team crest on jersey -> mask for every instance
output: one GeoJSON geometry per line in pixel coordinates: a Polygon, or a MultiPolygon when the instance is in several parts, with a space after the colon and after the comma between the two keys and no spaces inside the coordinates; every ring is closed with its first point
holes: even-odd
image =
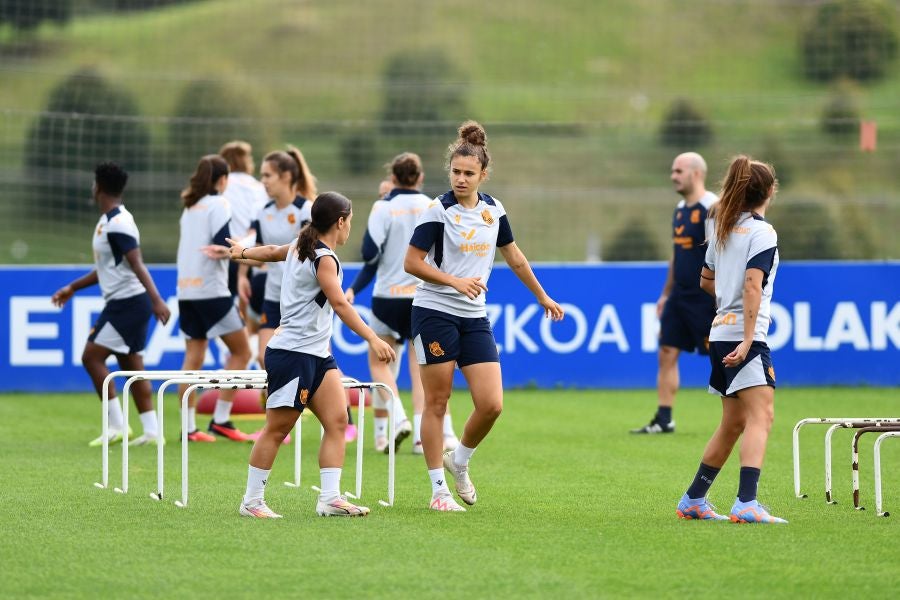
{"type": "Polygon", "coordinates": [[[309,390],[307,389],[301,389],[300,393],[299,394],[299,400],[301,404],[306,405],[308,400],[309,390]]]}
{"type": "Polygon", "coordinates": [[[103,230],[103,226],[102,225],[98,225],[96,232],[96,235],[99,236],[101,235],[103,230]]]}
{"type": "Polygon", "coordinates": [[[429,346],[429,350],[432,355],[436,357],[444,356],[444,352],[439,343],[440,342],[434,341],[429,346]]]}
{"type": "Polygon", "coordinates": [[[482,211],[481,216],[484,221],[488,226],[493,225],[494,221],[493,217],[488,209],[486,209],[482,211]]]}
{"type": "Polygon", "coordinates": [[[776,380],[775,373],[773,366],[769,366],[767,371],[768,371],[769,376],[774,382],[775,378],[776,380]]]}
{"type": "Polygon", "coordinates": [[[295,214],[291,213],[290,212],[287,216],[287,220],[289,224],[294,225],[296,222],[296,218],[295,214]]]}
{"type": "Polygon", "coordinates": [[[694,209],[691,213],[690,218],[690,222],[693,223],[699,223],[700,221],[700,209],[694,209]]]}

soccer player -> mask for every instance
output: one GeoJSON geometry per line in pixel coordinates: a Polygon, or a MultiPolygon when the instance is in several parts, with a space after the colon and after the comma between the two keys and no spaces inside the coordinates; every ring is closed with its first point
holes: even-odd
{"type": "Polygon", "coordinates": [[[673,252],[662,293],[657,302],[657,315],[660,320],[657,385],[658,405],[656,414],[647,425],[630,431],[636,434],[674,433],[673,407],[679,384],[678,358],[681,351],[708,354],[709,328],[716,311],[713,300],[700,289],[698,282],[706,248],[708,212],[717,200],[717,196],[705,189],[706,163],[698,153],[688,152],[675,157],[671,170],[671,179],[676,191],[683,199],[677,204],[673,216],[673,252]]]}
{"type": "MultiPolygon", "coordinates": [[[[289,147],[287,151],[271,152],[264,157],[261,167],[261,180],[270,199],[254,216],[250,229],[256,233],[255,245],[285,245],[296,239],[301,229],[310,219],[311,198],[316,194],[315,179],[311,173],[303,156],[297,148],[289,147]]],[[[258,336],[258,358],[261,368],[265,369],[264,356],[266,345],[280,323],[280,293],[282,284],[283,268],[280,262],[269,264],[267,269],[258,336]]],[[[238,275],[238,287],[241,300],[249,304],[251,297],[251,283],[248,276],[249,266],[241,263],[238,275]]],[[[241,243],[246,247],[254,244],[241,243]]]]}
{"type": "MultiPolygon", "coordinates": [[[[133,217],[123,204],[122,196],[129,176],[118,164],[107,162],[96,166],[92,196],[101,216],[93,233],[94,270],[56,291],[51,299],[55,306],[61,307],[79,290],[99,283],[106,304],[89,336],[82,355],[82,362],[102,399],[103,383],[109,372],[105,362],[110,355],[115,355],[121,370],[144,371],[142,352],[145,347],[149,320],[153,315],[165,325],[171,315],[143,261],[139,243],[140,235],[133,217]]],[[[131,446],[159,442],[157,418],[153,408],[150,382],[138,381],[130,388],[144,429],[142,435],[131,441],[131,446]]],[[[110,381],[108,412],[109,420],[108,443],[117,443],[130,436],[130,427],[124,421],[121,406],[116,396],[114,383],[110,381]]],[[[89,445],[100,446],[103,441],[102,434],[89,445]]]]}
{"type": "Polygon", "coordinates": [[[776,231],[763,219],[777,188],[774,170],[770,165],[739,156],[732,161],[723,185],[722,198],[714,212],[714,231],[710,237],[700,281],[702,288],[716,299],[717,311],[710,333],[710,392],[721,396],[722,416],[720,424],[707,445],[695,479],[678,504],[677,515],[686,519],[727,520],[726,516],[717,514],[705,496],[741,435],[739,490],[729,517],[734,522],[787,523],[784,519],[772,516],[757,500],[757,488],[774,413],[775,374],[766,340],[770,319],[770,307],[775,277],[779,262],[776,231]]]}
{"type": "Polygon", "coordinates": [[[445,467],[454,476],[457,494],[467,505],[476,503],[476,491],[468,473],[469,460],[502,411],[503,389],[497,347],[485,309],[485,292],[498,246],[509,267],[534,295],[548,317],[561,320],[565,312],[542,288],[523,253],[516,245],[504,207],[498,200],[479,192],[479,187],[487,179],[490,160],[484,128],[474,121],[467,121],[458,129],[458,138],[448,149],[449,179],[452,189],[441,196],[420,216],[404,261],[405,270],[423,281],[416,289],[412,311],[412,335],[425,395],[425,403],[422,420],[422,442],[432,489],[431,509],[441,511],[464,511],[449,492],[445,477],[445,467]],[[442,454],[442,423],[452,388],[454,367],[458,365],[468,383],[474,406],[457,449],[442,454]]]}
{"type": "Polygon", "coordinates": [[[310,223],[301,232],[298,240],[288,245],[245,248],[231,239],[231,257],[236,260],[285,261],[283,268],[286,274],[281,292],[281,324],[267,346],[265,362],[268,379],[266,423],[251,452],[246,492],[239,509],[241,515],[258,518],[281,518],[265,504],[264,491],[279,447],[305,408],[309,407],[325,428],[319,455],[321,483],[315,512],[322,516],[365,516],[369,508],[352,504],[340,495],[340,481],[345,452],[345,429],[347,425],[346,397],[337,366],[329,349],[334,312],[352,330],[366,340],[379,361],[389,362],[396,359],[393,349],[368,327],[346,299],[341,287],[343,272],[333,249],[346,243],[351,228],[352,206],[347,198],[335,192],[326,192],[317,197],[312,206],[310,223]]]}
{"type": "MultiPolygon", "coordinates": [[[[414,415],[414,423],[412,429],[400,401],[394,406],[395,426],[395,449],[413,431],[413,453],[422,454],[421,419],[424,397],[418,366],[412,346],[411,313],[413,298],[419,280],[404,271],[403,260],[419,216],[433,201],[419,191],[425,178],[419,155],[407,152],[396,156],[389,166],[392,187],[382,198],[373,204],[362,246],[362,257],[366,264],[346,293],[350,303],[366,287],[374,275],[375,281],[372,301],[373,329],[397,351],[402,343],[409,342],[409,367],[414,415]]],[[[387,427],[388,423],[387,399],[376,392],[373,396],[375,447],[376,451],[388,451],[387,427]]],[[[392,369],[370,352],[368,359],[371,376],[374,380],[390,386],[399,399],[396,376],[392,369]]],[[[449,410],[443,420],[444,449],[454,450],[458,444],[449,410]]]]}
{"type": "MultiPolygon", "coordinates": [[[[184,206],[180,221],[180,234],[177,256],[177,294],[179,302],[180,328],[185,336],[186,349],[182,370],[197,370],[202,367],[209,339],[220,337],[230,352],[224,367],[229,370],[246,369],[250,356],[248,337],[242,320],[228,288],[228,258],[210,258],[203,250],[210,245],[227,245],[231,215],[229,203],[223,194],[228,184],[228,165],[220,155],[208,155],[201,158],[188,186],[181,194],[184,206]]],[[[247,441],[249,437],[234,426],[230,419],[234,390],[222,390],[216,403],[213,418],[208,427],[210,434],[197,429],[196,420],[195,396],[190,397],[188,421],[189,425],[188,439],[193,442],[214,442],[217,435],[235,441],[247,441]]],[[[186,386],[180,386],[179,393],[184,393],[186,386]]]]}

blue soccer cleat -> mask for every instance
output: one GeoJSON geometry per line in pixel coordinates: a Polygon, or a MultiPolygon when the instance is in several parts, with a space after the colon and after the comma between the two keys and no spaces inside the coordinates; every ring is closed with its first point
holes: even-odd
{"type": "Polygon", "coordinates": [[[732,522],[741,523],[788,524],[787,520],[770,515],[768,510],[755,499],[746,503],[736,500],[731,510],[730,518],[732,522]]]}
{"type": "Polygon", "coordinates": [[[728,520],[727,516],[716,513],[715,508],[705,497],[693,499],[684,494],[680,501],[676,510],[676,513],[679,518],[689,520],[714,520],[719,521],[728,520]]]}

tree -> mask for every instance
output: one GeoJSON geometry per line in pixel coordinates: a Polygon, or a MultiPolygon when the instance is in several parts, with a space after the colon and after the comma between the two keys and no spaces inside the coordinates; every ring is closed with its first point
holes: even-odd
{"type": "Polygon", "coordinates": [[[692,150],[710,143],[713,137],[712,127],[707,119],[695,105],[686,99],[676,99],[664,116],[660,134],[661,142],[665,146],[681,150],[692,150]]]}
{"type": "Polygon", "coordinates": [[[59,25],[65,24],[71,19],[73,7],[73,0],[0,0],[0,25],[7,22],[15,29],[27,31],[34,29],[44,21],[49,21],[59,25]]]}

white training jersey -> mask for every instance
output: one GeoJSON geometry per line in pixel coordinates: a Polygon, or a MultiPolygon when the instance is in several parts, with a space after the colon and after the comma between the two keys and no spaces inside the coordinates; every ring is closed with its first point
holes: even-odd
{"type": "Polygon", "coordinates": [[[295,241],[290,247],[283,269],[284,273],[281,294],[281,322],[268,344],[269,348],[300,352],[324,358],[330,355],[330,341],[332,332],[333,310],[320,286],[317,276],[317,270],[321,260],[334,260],[337,264],[339,282],[343,282],[343,273],[336,254],[322,242],[317,242],[314,260],[298,258],[295,241]]]}
{"type": "Polygon", "coordinates": [[[115,300],[132,297],[143,293],[145,289],[133,271],[125,256],[127,252],[139,247],[140,235],[132,215],[124,206],[119,205],[101,216],[94,232],[92,243],[94,259],[103,300],[115,300]]]}
{"type": "Polygon", "coordinates": [[[371,209],[366,233],[378,252],[374,260],[378,260],[373,296],[381,298],[414,298],[416,286],[420,283],[419,279],[407,273],[403,266],[405,256],[419,217],[432,202],[431,198],[415,190],[397,188],[393,190],[382,199],[376,201],[371,209]]]}
{"type": "MultiPolygon", "coordinates": [[[[439,197],[421,214],[409,244],[427,252],[426,262],[441,271],[457,277],[478,277],[486,285],[490,276],[497,248],[512,243],[514,239],[504,208],[499,201],[485,194],[478,193],[479,201],[473,209],[467,209],[458,203],[451,190],[439,197]]],[[[451,287],[422,281],[417,288],[412,305],[446,312],[460,317],[473,318],[486,316],[485,293],[480,294],[473,300],[451,287]]]]}
{"type": "Polygon", "coordinates": [[[231,172],[228,176],[228,182],[224,195],[229,202],[232,212],[232,217],[229,226],[231,237],[237,240],[243,240],[248,234],[252,223],[256,216],[269,200],[268,196],[262,183],[248,173],[240,172],[231,172]]]}
{"type": "Polygon", "coordinates": [[[225,238],[230,237],[229,226],[231,211],[227,199],[221,195],[207,195],[189,208],[184,209],[180,219],[180,235],[177,256],[177,296],[179,300],[203,300],[231,296],[228,286],[228,258],[218,259],[208,258],[202,251],[203,247],[212,244],[228,246],[225,238]]]}
{"type": "MultiPolygon", "coordinates": [[[[311,219],[311,210],[312,202],[301,196],[297,196],[292,203],[280,209],[274,201],[269,202],[257,213],[252,226],[257,232],[257,245],[286,245],[297,239],[299,232],[311,219]]],[[[268,263],[264,299],[273,302],[279,302],[281,298],[282,275],[284,266],[282,262],[268,263]]]]}
{"type": "Polygon", "coordinates": [[[743,292],[746,269],[757,268],[763,272],[762,296],[754,334],[754,341],[766,341],[770,318],[770,309],[773,287],[779,261],[777,246],[777,235],[773,227],[761,217],[753,213],[746,212],[741,214],[730,234],[723,249],[717,249],[717,238],[713,230],[710,238],[705,259],[707,268],[715,272],[715,282],[717,313],[712,324],[709,341],[743,341],[743,292]]]}

